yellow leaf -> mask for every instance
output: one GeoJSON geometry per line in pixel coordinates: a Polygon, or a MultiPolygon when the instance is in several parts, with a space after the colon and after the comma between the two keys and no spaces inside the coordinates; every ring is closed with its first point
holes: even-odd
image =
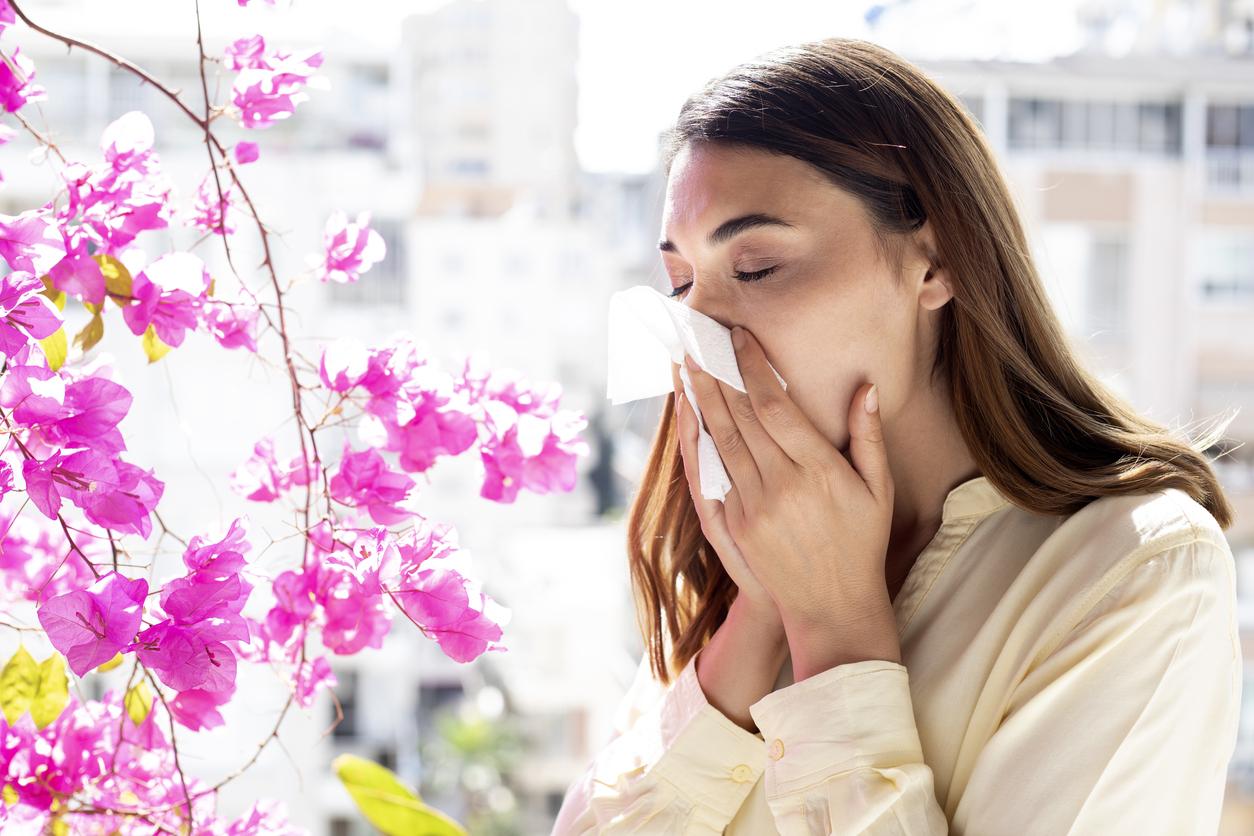
{"type": "Polygon", "coordinates": [[[98,263],[105,281],[106,292],[121,308],[131,303],[132,287],[132,277],[128,269],[115,257],[107,255],[93,255],[93,259],[98,263]]]}
{"type": "Polygon", "coordinates": [[[41,277],[45,288],[42,294],[52,301],[55,306],[60,310],[64,310],[67,298],[65,292],[54,287],[50,276],[46,275],[41,277]]]}
{"type": "Polygon", "coordinates": [[[51,822],[50,829],[52,836],[68,836],[70,832],[68,826],[60,816],[56,816],[51,822]]]}
{"type": "Polygon", "coordinates": [[[88,301],[84,300],[82,303],[85,308],[90,312],[96,314],[100,312],[103,306],[104,305],[97,305],[88,301]]]}
{"type": "Polygon", "coordinates": [[[142,724],[148,715],[153,703],[153,695],[145,680],[141,680],[126,693],[124,700],[124,706],[129,716],[136,725],[142,724]]]}
{"type": "Polygon", "coordinates": [[[17,792],[12,785],[5,784],[3,790],[0,794],[5,804],[11,806],[16,804],[19,799],[18,793],[17,792]]]}
{"type": "Polygon", "coordinates": [[[169,351],[171,347],[163,342],[157,335],[153,325],[150,323],[145,332],[141,338],[141,343],[150,364],[160,359],[169,351]]]}
{"type": "Polygon", "coordinates": [[[65,330],[63,326],[55,332],[37,342],[47,359],[50,370],[57,371],[65,361],[68,350],[68,345],[65,330]]]}
{"type": "Polygon", "coordinates": [[[24,647],[20,646],[0,672],[0,705],[7,723],[11,726],[28,709],[38,689],[40,677],[39,667],[24,647]]]}
{"type": "Polygon", "coordinates": [[[207,296],[213,296],[216,279],[211,277],[210,281],[207,288],[206,293],[207,296]]]}
{"type": "Polygon", "coordinates": [[[64,657],[55,652],[39,665],[38,671],[39,675],[37,692],[32,698],[29,709],[37,728],[43,729],[58,718],[68,703],[69,698],[68,683],[64,657]]]}
{"type": "Polygon", "coordinates": [[[123,657],[121,653],[117,653],[113,658],[95,668],[95,672],[106,672],[114,669],[120,666],[123,661],[123,657]]]}
{"type": "Polygon", "coordinates": [[[99,312],[95,311],[90,321],[73,339],[73,343],[81,348],[85,352],[91,349],[103,338],[104,326],[103,320],[99,312]]]}
{"type": "Polygon", "coordinates": [[[443,813],[425,804],[417,794],[404,785],[392,771],[380,765],[351,754],[342,754],[333,761],[333,768],[363,814],[377,828],[389,836],[400,836],[404,834],[422,834],[426,836],[467,836],[467,831],[454,820],[443,813]]]}

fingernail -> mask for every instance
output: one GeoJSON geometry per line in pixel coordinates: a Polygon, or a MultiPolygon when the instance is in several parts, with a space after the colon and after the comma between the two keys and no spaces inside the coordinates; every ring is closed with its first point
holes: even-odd
{"type": "Polygon", "coordinates": [[[873,385],[868,392],[864,400],[864,408],[869,413],[875,413],[878,409],[878,398],[877,385],[873,385]]]}
{"type": "Polygon", "coordinates": [[[731,339],[734,347],[738,349],[743,347],[745,338],[743,329],[738,326],[733,326],[731,333],[731,339]]]}

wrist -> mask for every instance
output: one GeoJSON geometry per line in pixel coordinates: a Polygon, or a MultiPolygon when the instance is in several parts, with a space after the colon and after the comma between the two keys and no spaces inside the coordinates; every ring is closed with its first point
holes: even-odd
{"type": "Polygon", "coordinates": [[[901,651],[895,616],[891,608],[869,611],[859,618],[843,619],[839,622],[797,621],[785,621],[785,627],[788,647],[792,658],[794,681],[799,681],[840,665],[869,660],[883,660],[901,664],[901,651]]]}
{"type": "Polygon", "coordinates": [[[784,646],[787,646],[787,637],[784,623],[778,610],[772,602],[758,603],[739,593],[729,607],[728,618],[747,623],[761,630],[762,637],[784,646]]]}

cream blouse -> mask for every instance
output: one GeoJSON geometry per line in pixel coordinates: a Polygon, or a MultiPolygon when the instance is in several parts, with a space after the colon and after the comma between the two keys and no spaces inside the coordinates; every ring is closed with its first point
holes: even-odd
{"type": "Polygon", "coordinates": [[[749,708],[759,733],[740,728],[707,701],[695,674],[695,656],[669,686],[661,689],[642,657],[634,682],[619,705],[613,733],[579,779],[567,789],[552,836],[583,834],[968,834],[972,836],[1216,834],[1229,762],[1236,744],[1241,696],[1241,664],[1233,554],[1214,517],[1179,488],[1096,500],[1065,518],[1032,513],[1011,504],[984,475],[955,486],[944,500],[941,527],[915,561],[894,603],[904,664],[877,659],[842,664],[795,684],[787,661],[773,690],[749,708]]]}

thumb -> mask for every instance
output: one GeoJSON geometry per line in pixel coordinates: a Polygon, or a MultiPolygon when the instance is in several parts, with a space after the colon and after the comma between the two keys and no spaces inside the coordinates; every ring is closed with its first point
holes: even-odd
{"type": "Polygon", "coordinates": [[[854,398],[849,418],[850,439],[850,453],[853,465],[877,500],[884,500],[891,490],[891,478],[883,436],[878,401],[878,388],[872,383],[859,389],[854,398]]]}

